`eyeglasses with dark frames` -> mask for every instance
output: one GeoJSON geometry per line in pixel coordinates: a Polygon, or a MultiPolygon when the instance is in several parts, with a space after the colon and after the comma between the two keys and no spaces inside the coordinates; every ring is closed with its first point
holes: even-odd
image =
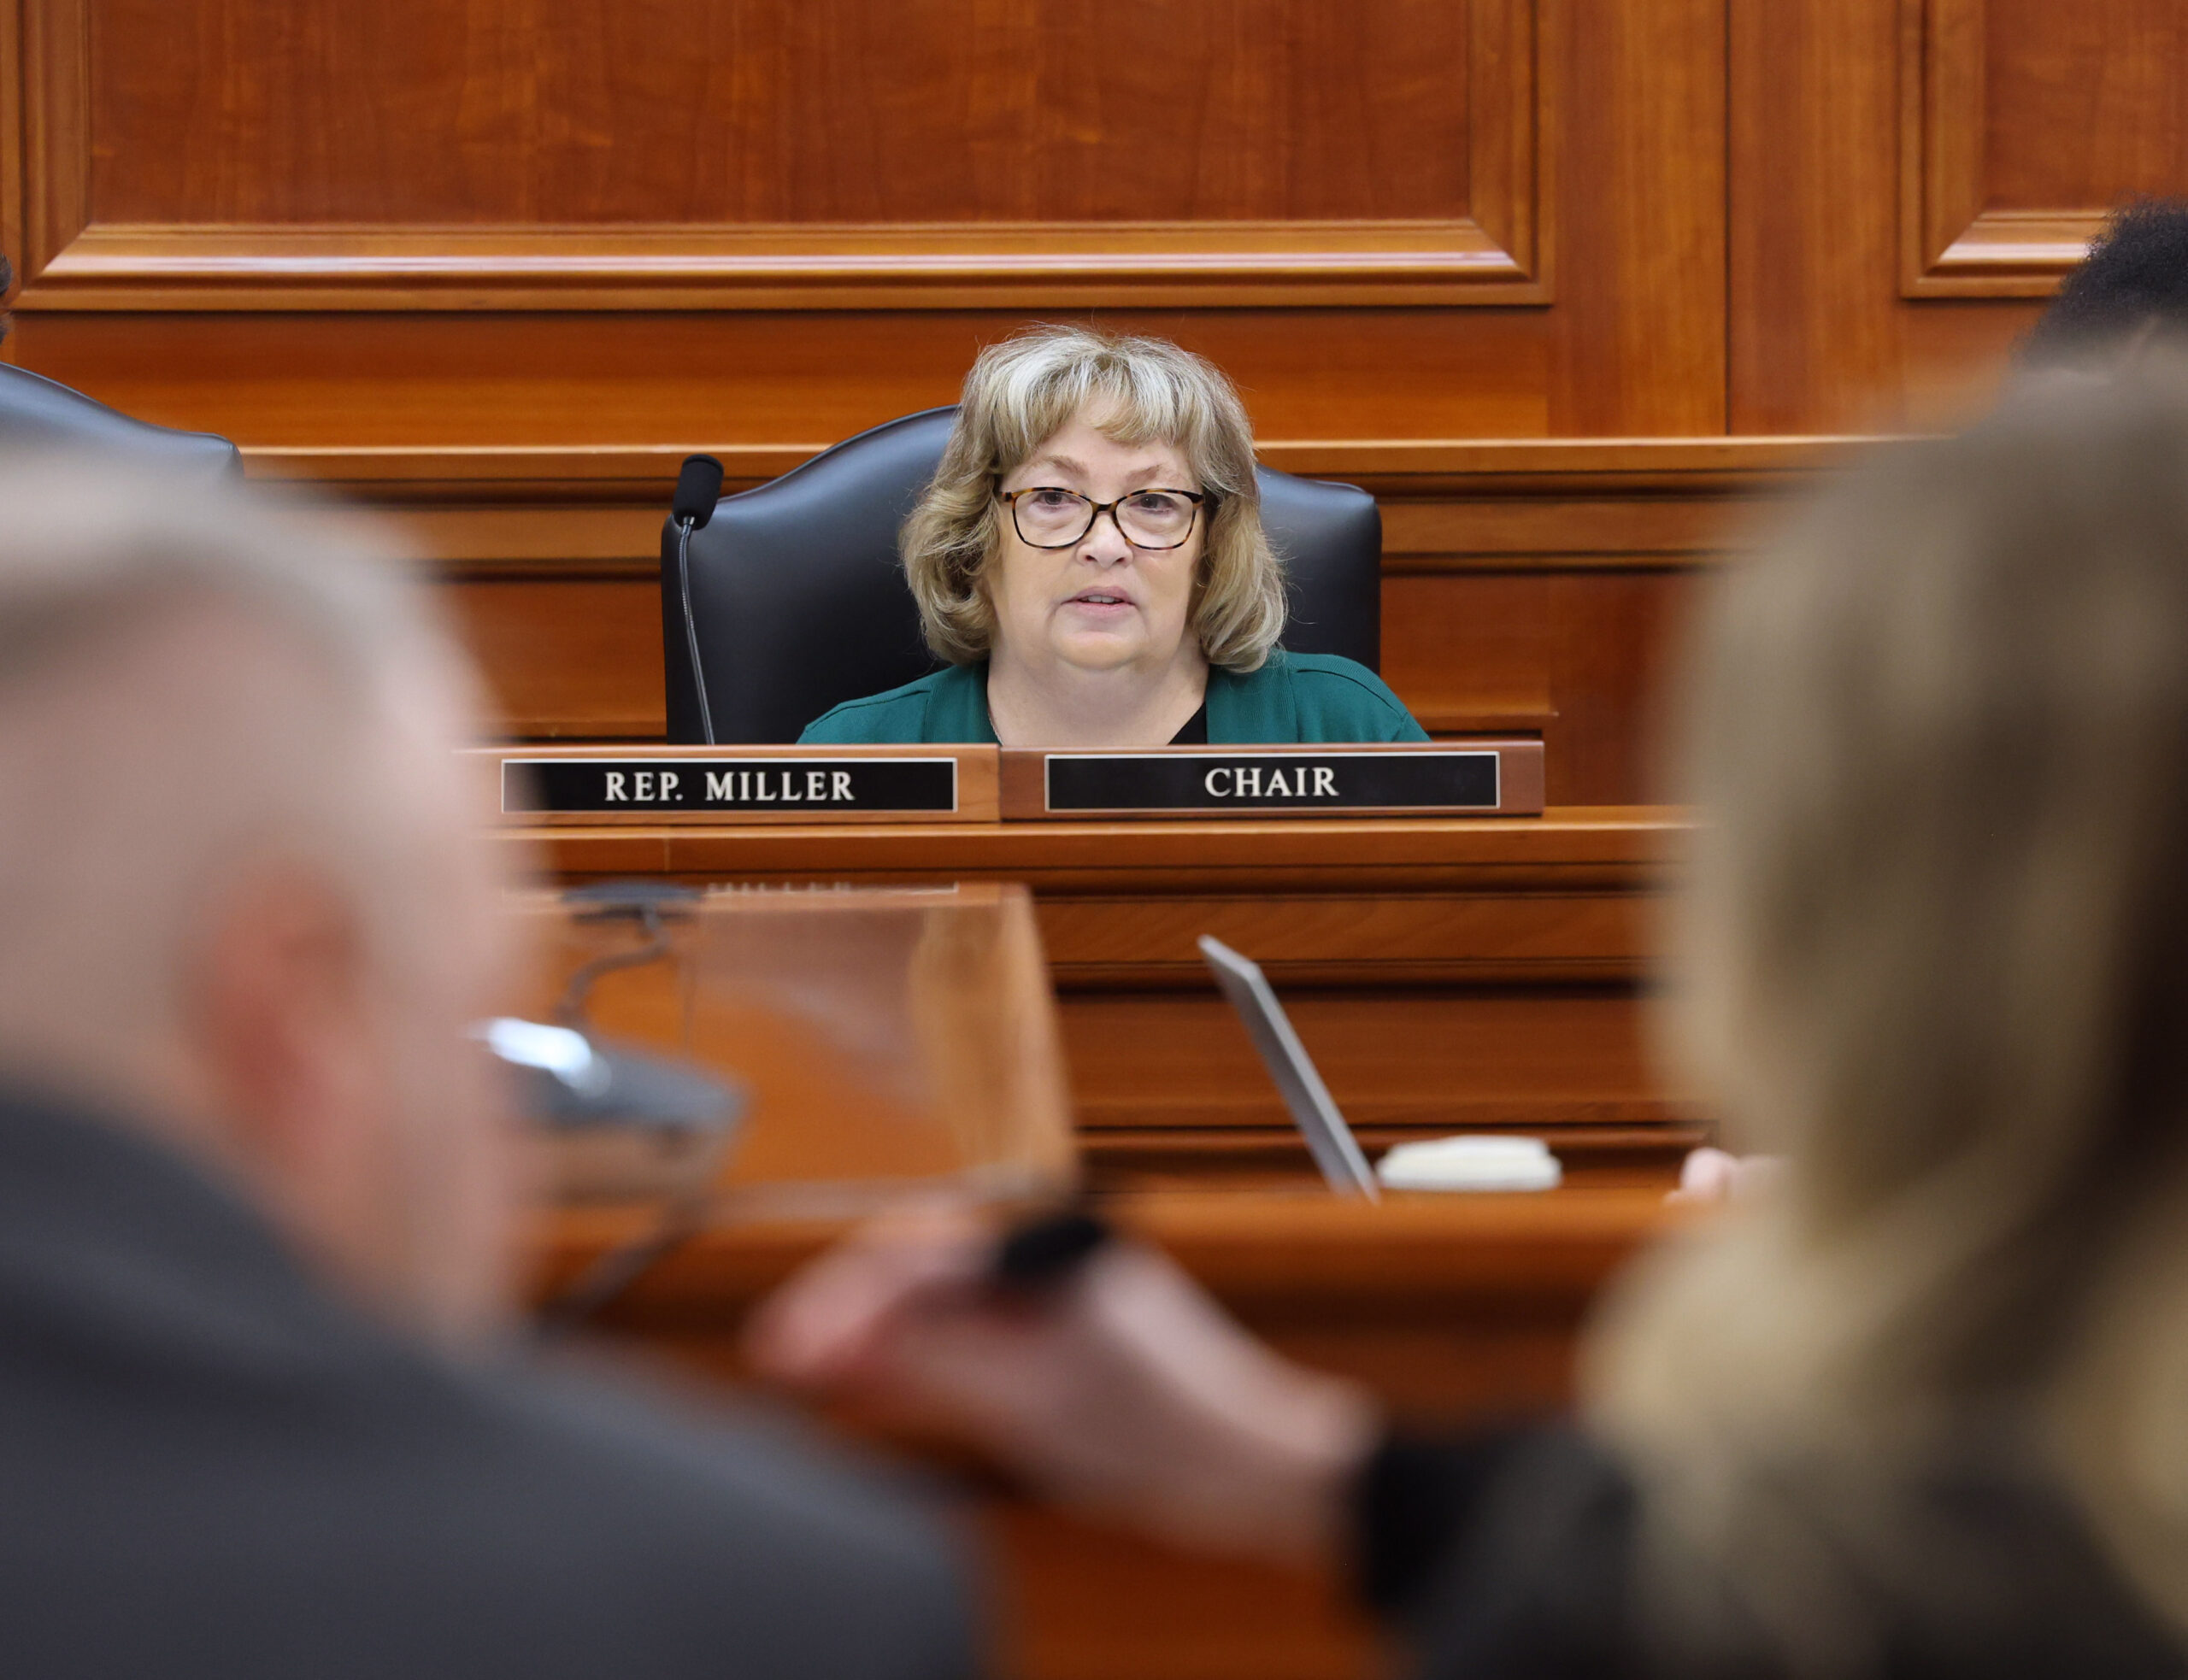
{"type": "Polygon", "coordinates": [[[1070,548],[1083,540],[1103,514],[1109,514],[1124,539],[1138,549],[1161,550],[1179,548],[1190,539],[1206,493],[1165,488],[1142,489],[1104,504],[1060,486],[1036,486],[998,493],[998,499],[1009,508],[1016,533],[1031,546],[1044,549],[1070,548]]]}

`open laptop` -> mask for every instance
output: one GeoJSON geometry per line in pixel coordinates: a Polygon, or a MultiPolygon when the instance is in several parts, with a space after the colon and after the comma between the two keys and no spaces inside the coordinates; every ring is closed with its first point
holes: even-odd
{"type": "Polygon", "coordinates": [[[1282,1096],[1326,1181],[1337,1194],[1380,1201],[1377,1179],[1259,966],[1215,938],[1203,935],[1197,943],[1226,996],[1239,1014],[1262,1061],[1282,1096]]]}

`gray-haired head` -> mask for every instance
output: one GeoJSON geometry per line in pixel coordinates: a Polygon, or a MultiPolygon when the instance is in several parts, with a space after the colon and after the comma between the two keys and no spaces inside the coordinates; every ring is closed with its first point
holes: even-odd
{"type": "MultiPolygon", "coordinates": [[[[475,726],[473,676],[397,555],[331,509],[271,507],[239,486],[150,480],[62,458],[0,470],[0,1079],[55,1090],[145,1120],[258,1183],[277,1214],[355,1272],[410,1267],[417,1254],[392,1255],[436,1220],[416,1203],[429,1159],[478,1129],[432,1087],[481,1084],[455,1070],[462,1013],[492,939],[490,860],[473,840],[453,746],[475,726]],[[338,1024],[279,1019],[266,1028],[303,1044],[294,1078],[324,1091],[260,1091],[221,1009],[288,1008],[259,971],[254,1003],[229,982],[246,944],[262,971],[288,960],[322,963],[338,1024]],[[349,1184],[285,1179],[283,1161],[252,1154],[269,1126],[347,1138],[349,1184]],[[334,1099],[338,1058],[361,1070],[355,1091],[334,1099]],[[309,933],[329,949],[281,953],[309,933]]],[[[378,1275],[364,1280],[400,1296],[415,1279],[378,1275]]]]}

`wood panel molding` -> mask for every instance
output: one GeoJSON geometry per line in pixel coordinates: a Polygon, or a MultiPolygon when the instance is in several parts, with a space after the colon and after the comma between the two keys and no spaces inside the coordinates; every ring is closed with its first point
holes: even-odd
{"type": "Polygon", "coordinates": [[[2104,208],[2071,206],[2040,210],[1990,208],[1986,191],[1986,0],[1901,0],[1901,295],[1909,297],[2041,297],[2055,292],[2061,277],[2082,260],[2109,214],[2104,208]]]}
{"type": "Polygon", "coordinates": [[[759,223],[429,225],[148,223],[103,220],[93,196],[93,0],[20,0],[26,41],[23,164],[29,195],[23,310],[907,309],[1544,304],[1550,301],[1550,96],[1538,65],[1543,9],[1561,0],[1473,0],[1467,9],[1467,214],[1441,219],[759,223]]]}

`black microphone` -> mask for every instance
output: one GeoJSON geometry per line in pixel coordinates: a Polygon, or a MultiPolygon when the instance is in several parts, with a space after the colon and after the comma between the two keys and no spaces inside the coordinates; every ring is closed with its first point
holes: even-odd
{"type": "Polygon", "coordinates": [[[682,464],[672,503],[672,521],[677,534],[677,585],[683,611],[684,628],[703,742],[711,746],[715,741],[697,626],[692,610],[689,549],[693,533],[709,524],[717,506],[724,475],[722,465],[712,456],[702,454],[688,456],[682,464]]]}
{"type": "Polygon", "coordinates": [[[694,455],[685,459],[680,470],[672,504],[672,519],[691,530],[703,529],[710,520],[720,496],[725,472],[721,461],[708,455],[694,455]]]}

